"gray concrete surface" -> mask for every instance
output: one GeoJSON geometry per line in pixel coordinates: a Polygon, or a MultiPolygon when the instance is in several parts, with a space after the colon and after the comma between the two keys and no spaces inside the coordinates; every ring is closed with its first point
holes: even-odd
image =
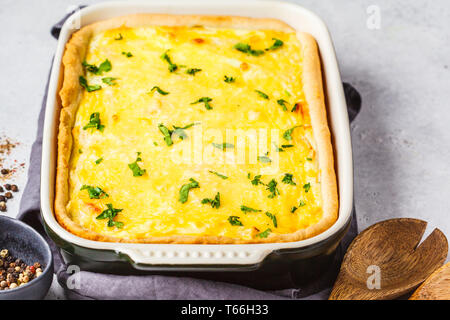
{"type": "MultiPolygon", "coordinates": [[[[355,173],[355,198],[360,231],[378,221],[395,217],[414,217],[429,221],[429,232],[436,226],[450,237],[450,76],[449,72],[450,58],[450,2],[446,0],[338,0],[298,0],[292,1],[311,9],[323,18],[329,27],[335,44],[343,80],[352,83],[363,96],[363,109],[352,126],[355,173]],[[373,10],[380,10],[380,29],[372,29],[367,26],[367,21],[371,27],[373,10]]],[[[0,104],[0,136],[6,135],[22,143],[11,156],[23,162],[27,161],[36,132],[36,123],[49,67],[57,43],[49,33],[51,25],[62,17],[71,6],[78,4],[75,0],[0,0],[0,104]]],[[[17,214],[20,195],[10,202],[8,214],[12,216],[17,214]]],[[[16,181],[22,190],[27,177],[26,168],[17,174],[16,181]]],[[[61,290],[55,282],[48,298],[64,298],[61,290]]],[[[84,5],[97,2],[92,0],[84,0],[84,5]]]]}

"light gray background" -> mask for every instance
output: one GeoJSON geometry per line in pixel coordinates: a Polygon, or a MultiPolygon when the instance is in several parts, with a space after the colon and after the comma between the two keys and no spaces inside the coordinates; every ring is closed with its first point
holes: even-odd
{"type": "MultiPolygon", "coordinates": [[[[428,234],[436,226],[450,237],[450,70],[450,2],[446,0],[299,0],[293,1],[310,9],[322,17],[328,25],[335,44],[343,80],[352,83],[363,96],[363,109],[352,126],[355,173],[355,199],[360,231],[376,222],[395,217],[415,217],[429,222],[428,234]],[[368,7],[375,5],[381,10],[381,24],[379,30],[372,30],[367,27],[368,7]]],[[[6,135],[22,143],[10,157],[27,163],[36,133],[36,124],[52,55],[56,47],[56,41],[50,35],[50,27],[57,21],[74,5],[100,2],[91,0],[0,0],[0,137],[6,135]]],[[[12,201],[8,202],[8,215],[16,216],[21,193],[12,201]]],[[[16,175],[16,182],[23,191],[27,177],[27,167],[16,175]]],[[[54,283],[48,298],[63,298],[62,290],[54,283]]]]}

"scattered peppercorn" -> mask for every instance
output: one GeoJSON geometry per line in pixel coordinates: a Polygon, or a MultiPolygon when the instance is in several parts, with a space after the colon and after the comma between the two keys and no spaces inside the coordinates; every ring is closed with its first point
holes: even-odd
{"type": "Polygon", "coordinates": [[[0,196],[0,202],[6,202],[7,200],[5,196],[1,195],[0,196]]]}
{"type": "Polygon", "coordinates": [[[0,201],[0,211],[2,212],[6,212],[7,207],[5,202],[4,201],[0,201]]]}
{"type": "Polygon", "coordinates": [[[8,199],[11,199],[13,196],[11,192],[7,192],[7,194],[6,192],[4,196],[8,199]]]}
{"type": "Polygon", "coordinates": [[[3,175],[7,175],[9,172],[9,170],[7,169],[2,169],[1,172],[3,175]]]}
{"type": "Polygon", "coordinates": [[[11,185],[9,184],[5,184],[4,186],[6,190],[9,190],[7,191],[11,190],[11,185]]]}
{"type": "Polygon", "coordinates": [[[4,192],[4,190],[2,186],[0,186],[0,192],[4,192]]]}
{"type": "Polygon", "coordinates": [[[40,276],[43,272],[42,267],[40,263],[36,262],[32,265],[28,266],[22,259],[17,259],[9,254],[9,252],[6,248],[0,251],[0,290],[14,289],[14,288],[25,285],[27,283],[40,276]]]}
{"type": "Polygon", "coordinates": [[[11,187],[11,191],[16,192],[20,191],[19,190],[17,185],[12,185],[11,187]]]}

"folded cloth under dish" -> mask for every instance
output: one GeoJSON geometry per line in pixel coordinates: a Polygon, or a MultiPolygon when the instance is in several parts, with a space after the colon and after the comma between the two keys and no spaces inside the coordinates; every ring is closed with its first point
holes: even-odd
{"type": "MultiPolygon", "coordinates": [[[[96,273],[81,270],[78,278],[80,282],[76,289],[68,289],[66,285],[71,274],[67,272],[67,266],[64,262],[56,245],[46,235],[42,223],[40,213],[40,174],[43,126],[48,86],[48,82],[43,100],[38,122],[38,130],[36,140],[32,147],[28,177],[28,181],[24,191],[26,196],[22,197],[18,218],[29,224],[43,235],[49,243],[53,251],[58,281],[64,288],[68,299],[210,299],[257,300],[280,299],[327,299],[334,281],[336,277],[344,254],[348,246],[357,233],[355,210],[353,210],[353,219],[350,229],[337,249],[336,256],[328,271],[319,279],[305,286],[296,287],[289,274],[276,276],[270,279],[266,277],[260,280],[266,288],[270,289],[272,283],[274,288],[289,288],[282,290],[258,290],[240,285],[203,279],[193,277],[185,277],[154,275],[116,275],[96,273]]],[[[361,108],[361,98],[359,94],[351,85],[344,83],[344,87],[350,121],[355,118],[361,108]]],[[[53,26],[51,33],[56,39],[59,35],[59,30],[70,14],[53,26]]]]}

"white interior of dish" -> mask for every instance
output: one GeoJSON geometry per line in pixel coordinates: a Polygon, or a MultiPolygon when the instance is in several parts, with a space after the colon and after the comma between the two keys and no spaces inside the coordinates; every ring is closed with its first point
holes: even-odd
{"type": "Polygon", "coordinates": [[[173,0],[167,1],[102,3],[85,8],[70,17],[64,25],[61,31],[55,56],[49,86],[44,126],[41,180],[41,206],[43,217],[50,228],[66,241],[87,248],[113,250],[127,255],[136,263],[155,265],[190,265],[194,264],[213,265],[225,265],[229,264],[240,265],[254,264],[260,262],[271,252],[278,249],[306,247],[326,239],[341,229],[349,219],[352,211],[353,184],[352,154],[349,124],[345,99],[333,45],[327,28],[323,21],[313,13],[295,4],[271,1],[237,1],[233,0],[209,1],[192,1],[173,0]],[[56,141],[58,117],[59,115],[57,94],[60,77],[60,66],[65,44],[76,26],[83,26],[99,20],[133,13],[201,14],[230,15],[275,18],[282,20],[297,30],[308,32],[316,38],[319,46],[323,67],[329,122],[333,137],[333,144],[335,151],[340,203],[338,220],[333,226],[321,234],[309,239],[296,242],[284,243],[239,245],[187,245],[165,244],[132,244],[99,242],[87,240],[71,234],[59,225],[53,214],[54,188],[56,165],[56,141]]]}

